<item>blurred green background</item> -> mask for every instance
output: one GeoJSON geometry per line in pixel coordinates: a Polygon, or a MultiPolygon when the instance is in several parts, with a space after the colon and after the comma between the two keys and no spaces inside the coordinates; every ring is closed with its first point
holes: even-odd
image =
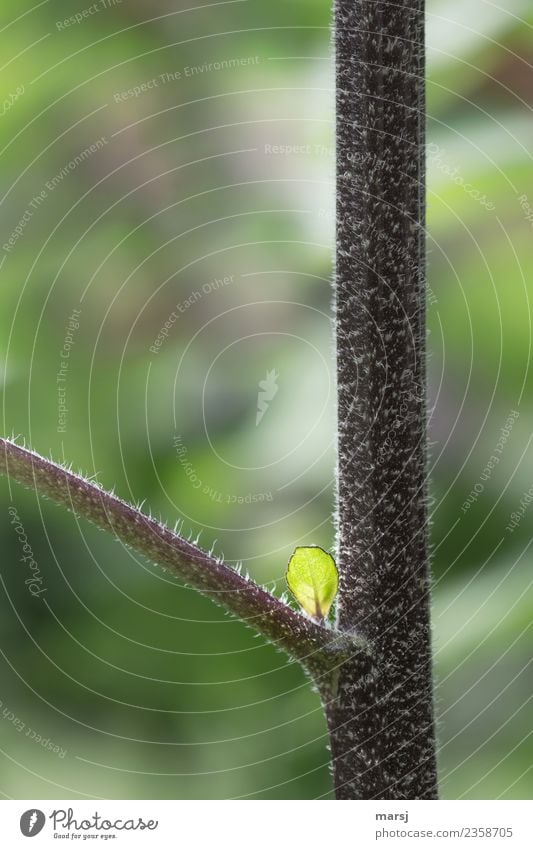
{"type": "MultiPolygon", "coordinates": [[[[297,543],[333,545],[334,395],[331,330],[333,215],[333,96],[328,3],[323,0],[238,0],[208,4],[137,0],[96,4],[50,0],[27,7],[4,0],[0,20],[2,50],[0,287],[4,433],[21,435],[38,451],[98,477],[101,483],[184,529],[281,593],[285,563],[297,543]],[[258,398],[264,381],[278,389],[258,423],[258,398]]],[[[533,483],[530,373],[533,174],[531,143],[533,9],[520,0],[505,5],[432,1],[428,9],[428,211],[432,516],[435,648],[442,794],[448,798],[526,798],[531,795],[531,506],[519,504],[533,483]]],[[[326,729],[317,698],[297,666],[206,600],[84,522],[2,479],[0,791],[7,798],[330,798],[326,729]],[[20,545],[7,512],[14,506],[39,564],[44,593],[31,597],[20,545]]]]}

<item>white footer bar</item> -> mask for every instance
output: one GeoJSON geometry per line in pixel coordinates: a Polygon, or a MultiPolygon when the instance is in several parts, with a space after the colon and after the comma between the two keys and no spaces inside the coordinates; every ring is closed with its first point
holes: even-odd
{"type": "Polygon", "coordinates": [[[1,845],[8,847],[27,846],[44,847],[70,844],[127,847],[182,847],[198,849],[216,849],[220,846],[236,849],[322,849],[329,846],[344,849],[366,849],[370,847],[408,847],[412,849],[465,846],[475,849],[486,847],[503,847],[507,849],[529,849],[533,848],[532,803],[527,801],[349,802],[319,801],[161,801],[157,800],[117,801],[10,801],[0,802],[0,823],[1,845]]]}

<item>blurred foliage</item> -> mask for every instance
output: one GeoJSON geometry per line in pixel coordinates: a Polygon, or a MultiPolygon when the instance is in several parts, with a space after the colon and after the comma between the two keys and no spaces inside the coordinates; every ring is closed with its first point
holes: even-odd
{"type": "MultiPolygon", "coordinates": [[[[282,591],[287,560],[297,544],[333,546],[335,398],[332,360],[331,293],[333,226],[333,106],[328,3],[317,0],[248,0],[205,5],[138,0],[113,4],[67,27],[60,23],[90,5],[52,0],[21,12],[19,3],[5,0],[2,9],[3,76],[1,245],[31,211],[14,246],[0,251],[4,433],[22,434],[37,451],[72,463],[171,523],[178,521],[231,562],[241,560],[254,578],[282,591]],[[278,391],[257,426],[258,386],[273,369],[278,376],[278,391]],[[67,412],[59,432],[58,387],[65,392],[67,412]],[[73,310],[80,310],[79,328],[68,330],[73,310]],[[70,332],[68,365],[61,353],[70,332]]],[[[531,225],[521,197],[533,198],[530,140],[532,8],[517,0],[506,7],[433,0],[428,11],[429,275],[432,519],[440,756],[444,795],[453,798],[527,798],[531,793],[527,667],[531,656],[530,531],[533,507],[511,533],[505,529],[531,481],[531,225]],[[482,477],[512,410],[518,411],[493,471],[482,477]],[[475,485],[484,487],[464,510],[475,485]]],[[[2,712],[2,794],[20,798],[328,798],[330,786],[324,719],[301,669],[172,577],[70,515],[2,480],[2,712]],[[13,501],[40,566],[47,591],[40,600],[28,595],[19,545],[6,511],[13,501]],[[27,737],[12,715],[66,751],[62,758],[27,737]]]]}

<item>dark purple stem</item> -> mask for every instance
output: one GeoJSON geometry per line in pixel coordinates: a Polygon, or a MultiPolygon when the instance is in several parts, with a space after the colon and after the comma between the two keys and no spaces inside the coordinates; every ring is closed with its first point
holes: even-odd
{"type": "Polygon", "coordinates": [[[338,495],[340,588],[337,627],[348,633],[355,628],[372,644],[375,658],[373,673],[363,679],[347,660],[340,669],[337,697],[327,707],[334,767],[334,782],[338,798],[431,799],[437,795],[429,607],[430,584],[427,552],[425,319],[424,0],[337,0],[335,28],[337,93],[337,232],[336,311],[339,411],[339,466],[338,495]]]}

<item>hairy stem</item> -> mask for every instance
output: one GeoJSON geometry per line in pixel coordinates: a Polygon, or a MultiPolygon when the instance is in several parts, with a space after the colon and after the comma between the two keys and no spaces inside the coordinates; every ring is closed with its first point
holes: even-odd
{"type": "Polygon", "coordinates": [[[374,0],[336,0],[337,145],[337,238],[336,309],[339,409],[339,469],[338,492],[340,592],[338,627],[347,632],[356,627],[374,646],[376,661],[372,674],[362,679],[347,661],[340,670],[338,696],[327,708],[338,798],[431,799],[437,795],[433,717],[426,503],[424,146],[424,0],[397,0],[393,4],[374,0]]]}
{"type": "Polygon", "coordinates": [[[188,584],[230,611],[302,663],[315,679],[320,689],[328,691],[331,674],[343,654],[355,658],[369,667],[362,640],[347,641],[346,637],[299,614],[278,598],[158,522],[93,483],[38,455],[8,440],[0,439],[0,472],[87,519],[101,529],[112,532],[118,539],[162,566],[170,568],[188,584]]]}

